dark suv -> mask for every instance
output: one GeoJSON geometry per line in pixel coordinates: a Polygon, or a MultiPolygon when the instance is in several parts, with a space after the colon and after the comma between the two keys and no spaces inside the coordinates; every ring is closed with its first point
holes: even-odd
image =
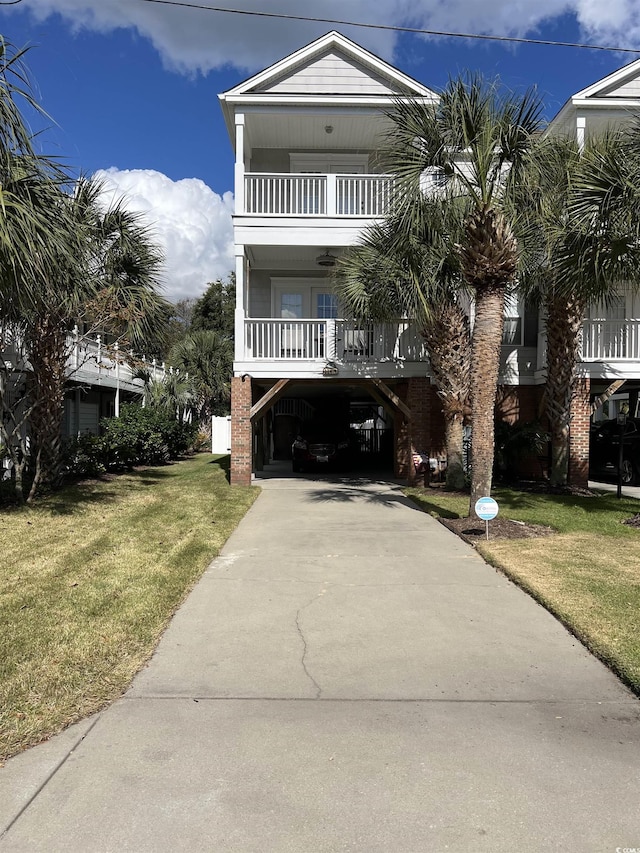
{"type": "Polygon", "coordinates": [[[349,431],[337,429],[334,425],[320,422],[308,424],[301,430],[292,445],[292,468],[295,473],[307,470],[343,470],[349,467],[352,461],[353,445],[349,431]]]}
{"type": "MultiPolygon", "coordinates": [[[[621,426],[615,419],[592,424],[590,434],[590,468],[592,472],[608,473],[617,476],[618,470],[621,426]]],[[[624,427],[623,448],[623,459],[621,471],[621,481],[626,485],[636,485],[640,480],[640,418],[628,418],[624,427]]]]}

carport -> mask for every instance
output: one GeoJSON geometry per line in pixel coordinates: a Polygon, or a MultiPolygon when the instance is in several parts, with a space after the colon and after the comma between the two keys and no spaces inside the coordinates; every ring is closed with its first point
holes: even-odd
{"type": "Polygon", "coordinates": [[[236,409],[232,422],[235,426],[235,433],[232,437],[232,482],[243,482],[242,471],[250,461],[250,472],[260,472],[269,462],[291,460],[291,443],[306,422],[316,417],[334,421],[352,432],[359,446],[357,465],[359,471],[387,470],[397,477],[410,477],[413,471],[410,463],[412,450],[431,447],[431,425],[432,391],[428,379],[420,378],[387,381],[377,378],[360,379],[329,377],[318,379],[254,379],[246,375],[234,378],[236,409]],[[244,419],[237,403],[242,397],[245,401],[244,419]],[[245,423],[244,437],[238,427],[245,423]]]}

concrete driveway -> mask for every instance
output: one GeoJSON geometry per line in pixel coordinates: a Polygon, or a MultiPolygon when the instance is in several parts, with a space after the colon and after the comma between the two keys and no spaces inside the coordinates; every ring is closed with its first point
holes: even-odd
{"type": "Polygon", "coordinates": [[[7,763],[0,773],[1,851],[215,851],[219,853],[331,853],[348,850],[372,853],[443,851],[612,851],[639,846],[640,703],[546,612],[442,526],[412,506],[391,482],[359,480],[327,481],[263,478],[263,493],[172,622],[149,665],[138,676],[126,696],[104,712],[7,763]]]}

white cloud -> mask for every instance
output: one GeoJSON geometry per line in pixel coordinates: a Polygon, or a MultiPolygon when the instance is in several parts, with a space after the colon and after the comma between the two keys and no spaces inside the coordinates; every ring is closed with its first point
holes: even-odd
{"type": "MultiPolygon", "coordinates": [[[[338,29],[387,59],[392,60],[397,37],[393,32],[368,29],[358,29],[323,23],[307,23],[199,10],[131,0],[23,0],[18,9],[29,9],[39,20],[59,12],[75,30],[86,28],[105,33],[121,27],[131,27],[153,43],[167,67],[186,73],[204,72],[227,65],[251,71],[264,67],[332,28],[338,29]]],[[[542,23],[572,12],[579,22],[585,39],[636,47],[640,36],[640,8],[637,0],[516,0],[391,0],[379,0],[374,5],[368,0],[325,0],[304,8],[298,0],[244,0],[235,4],[227,1],[228,6],[248,10],[296,15],[303,14],[340,20],[346,19],[374,24],[409,25],[432,29],[522,36],[533,33],[542,23]]]]}
{"type": "Polygon", "coordinates": [[[113,168],[96,172],[96,179],[103,181],[105,201],[124,198],[126,208],[141,214],[142,221],[149,226],[153,238],[165,253],[164,295],[173,302],[186,297],[198,297],[204,292],[207,283],[221,277],[225,279],[234,267],[233,240],[231,217],[233,210],[233,197],[230,191],[221,196],[213,191],[200,179],[185,179],[173,182],[165,175],[153,170],[120,170],[113,168]]]}

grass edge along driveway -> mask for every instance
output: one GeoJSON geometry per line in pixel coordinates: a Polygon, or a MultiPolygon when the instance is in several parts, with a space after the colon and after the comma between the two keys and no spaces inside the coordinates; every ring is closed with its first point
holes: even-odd
{"type": "MultiPolygon", "coordinates": [[[[636,694],[640,696],[640,529],[621,523],[640,511],[640,502],[632,498],[618,499],[611,493],[583,496],[538,494],[500,488],[493,491],[502,516],[518,521],[552,527],[556,532],[551,536],[534,539],[494,539],[478,544],[477,551],[489,562],[526,591],[554,615],[591,651],[626,683],[636,694]]],[[[425,511],[437,517],[464,517],[468,508],[468,497],[439,492],[435,489],[406,489],[406,493],[425,511]]]]}
{"type": "Polygon", "coordinates": [[[144,469],[112,478],[78,483],[24,508],[0,508],[0,540],[3,544],[0,571],[0,761],[45,739],[69,725],[99,710],[123,693],[138,670],[148,660],[168,622],[256,498],[259,488],[229,486],[223,465],[229,458],[202,454],[168,466],[144,469]]]}

